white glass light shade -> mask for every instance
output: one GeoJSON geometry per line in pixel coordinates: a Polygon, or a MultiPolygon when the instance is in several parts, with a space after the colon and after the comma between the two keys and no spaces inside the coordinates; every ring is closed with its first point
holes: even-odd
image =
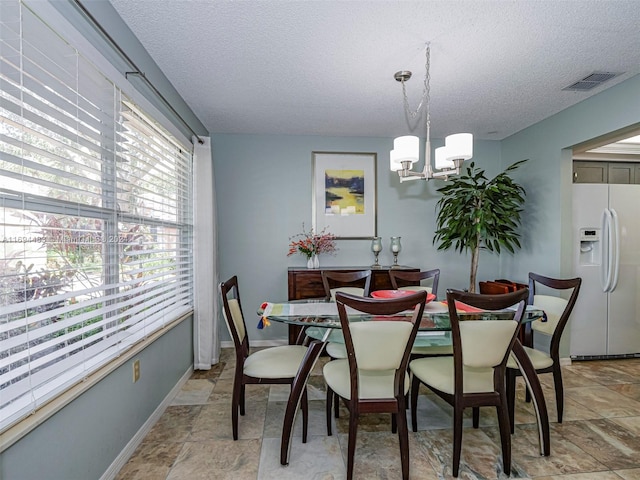
{"type": "Polygon", "coordinates": [[[447,151],[446,159],[451,161],[457,159],[467,160],[473,157],[473,135],[469,133],[461,133],[459,134],[450,135],[445,138],[445,144],[447,151]]]}
{"type": "Polygon", "coordinates": [[[411,162],[412,164],[418,161],[419,157],[419,138],[416,136],[402,136],[394,139],[395,162],[399,163],[405,161],[411,162]]]}
{"type": "Polygon", "coordinates": [[[390,170],[393,171],[397,171],[402,170],[402,164],[396,160],[397,157],[395,149],[390,151],[390,170]]]}
{"type": "Polygon", "coordinates": [[[446,146],[435,148],[435,166],[436,170],[451,169],[455,168],[453,161],[447,160],[447,150],[446,146]]]}

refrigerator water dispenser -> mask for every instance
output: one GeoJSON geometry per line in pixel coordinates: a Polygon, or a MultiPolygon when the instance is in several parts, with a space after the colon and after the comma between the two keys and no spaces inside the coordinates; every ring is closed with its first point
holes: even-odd
{"type": "Polygon", "coordinates": [[[600,233],[600,228],[580,228],[580,235],[579,265],[599,265],[601,257],[600,248],[601,250],[600,233]]]}

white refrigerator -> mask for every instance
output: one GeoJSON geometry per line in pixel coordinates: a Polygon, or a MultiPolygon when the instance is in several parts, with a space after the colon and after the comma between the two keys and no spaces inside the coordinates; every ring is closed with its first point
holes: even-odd
{"type": "Polygon", "coordinates": [[[640,356],[640,185],[606,184],[573,184],[573,213],[574,275],[583,278],[581,289],[570,322],[570,356],[575,359],[586,358],[640,356]]]}

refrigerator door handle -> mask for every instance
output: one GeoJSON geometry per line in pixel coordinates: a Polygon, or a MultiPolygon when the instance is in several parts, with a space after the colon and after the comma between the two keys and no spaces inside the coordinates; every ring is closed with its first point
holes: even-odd
{"type": "Polygon", "coordinates": [[[620,258],[620,236],[619,221],[617,212],[613,209],[611,209],[611,214],[613,239],[613,250],[612,267],[613,271],[611,283],[609,290],[611,293],[616,289],[618,281],[619,274],[620,258]]]}
{"type": "Polygon", "coordinates": [[[602,237],[603,241],[601,267],[601,282],[602,288],[605,293],[610,291],[612,280],[612,244],[613,244],[611,219],[612,215],[609,209],[604,209],[602,217],[602,237]]]}

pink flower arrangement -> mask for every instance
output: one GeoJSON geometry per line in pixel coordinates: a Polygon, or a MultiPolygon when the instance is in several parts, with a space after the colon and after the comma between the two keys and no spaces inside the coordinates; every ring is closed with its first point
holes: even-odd
{"type": "Polygon", "coordinates": [[[328,253],[333,254],[337,249],[335,242],[335,235],[326,232],[326,227],[318,234],[314,233],[313,229],[305,231],[304,222],[302,225],[303,229],[302,233],[297,234],[289,238],[290,242],[287,257],[297,253],[302,253],[308,258],[321,253],[328,253]]]}

